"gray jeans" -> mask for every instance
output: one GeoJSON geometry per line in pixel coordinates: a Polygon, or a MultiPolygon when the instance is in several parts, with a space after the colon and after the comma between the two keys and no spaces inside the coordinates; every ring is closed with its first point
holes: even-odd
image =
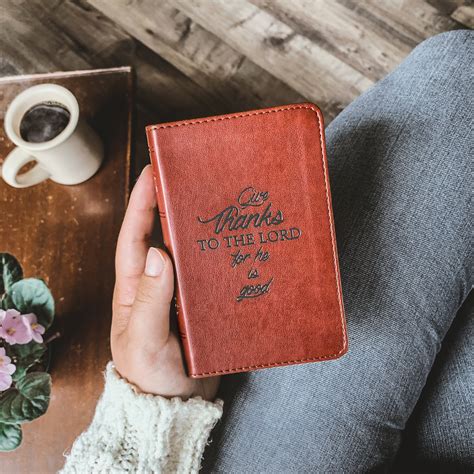
{"type": "Polygon", "coordinates": [[[219,395],[225,400],[223,420],[216,427],[204,455],[203,472],[243,473],[358,472],[392,469],[404,437],[411,439],[408,448],[420,460],[470,469],[474,468],[473,415],[473,318],[467,314],[459,324],[461,329],[444,339],[473,284],[471,189],[473,180],[473,128],[474,31],[454,31],[436,36],[419,45],[395,71],[370,89],[342,112],[327,129],[327,139],[331,184],[349,338],[349,353],[340,360],[270,369],[224,377],[219,395]],[[404,430],[418,402],[416,423],[404,430]],[[429,375],[443,343],[443,348],[436,362],[436,373],[429,375]]]}

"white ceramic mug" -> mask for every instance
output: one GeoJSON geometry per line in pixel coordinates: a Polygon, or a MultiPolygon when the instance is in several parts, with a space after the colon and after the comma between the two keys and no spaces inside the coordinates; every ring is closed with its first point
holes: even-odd
{"type": "Polygon", "coordinates": [[[70,185],[78,184],[87,180],[97,172],[103,160],[103,145],[99,137],[92,129],[80,116],[79,106],[76,98],[67,88],[54,84],[41,84],[29,88],[20,93],[10,104],[6,113],[4,123],[6,133],[10,140],[17,146],[6,158],[2,166],[2,175],[4,180],[13,187],[21,188],[31,186],[48,179],[61,184],[70,185]],[[68,124],[60,133],[49,141],[41,142],[29,142],[23,139],[20,133],[20,125],[25,113],[38,104],[55,104],[67,109],[70,115],[68,124]],[[27,172],[19,174],[22,167],[33,161],[37,162],[35,166],[27,172]]]}

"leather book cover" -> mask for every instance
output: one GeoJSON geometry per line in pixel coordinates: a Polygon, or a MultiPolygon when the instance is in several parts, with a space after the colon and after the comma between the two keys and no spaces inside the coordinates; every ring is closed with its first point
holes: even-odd
{"type": "Polygon", "coordinates": [[[322,113],[314,104],[304,103],[212,117],[147,126],[147,137],[154,171],[159,211],[165,243],[174,261],[176,277],[176,303],[178,322],[188,373],[191,377],[201,377],[338,358],[347,351],[347,340],[326,156],[322,113]]]}

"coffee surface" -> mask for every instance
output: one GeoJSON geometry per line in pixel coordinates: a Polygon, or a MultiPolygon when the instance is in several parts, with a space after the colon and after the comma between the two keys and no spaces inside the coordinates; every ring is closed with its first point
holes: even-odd
{"type": "Polygon", "coordinates": [[[20,124],[20,134],[24,141],[35,143],[40,143],[50,141],[59,135],[67,126],[70,120],[70,113],[65,107],[60,104],[51,102],[44,102],[31,107],[24,115],[20,124]]]}

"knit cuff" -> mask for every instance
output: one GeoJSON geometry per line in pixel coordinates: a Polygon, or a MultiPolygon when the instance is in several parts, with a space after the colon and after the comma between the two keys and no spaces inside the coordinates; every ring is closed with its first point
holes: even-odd
{"type": "Polygon", "coordinates": [[[147,394],[137,393],[132,386],[117,373],[112,363],[108,363],[106,371],[106,382],[104,392],[97,406],[93,422],[87,431],[76,440],[63,472],[82,472],[85,464],[91,469],[108,471],[112,469],[136,472],[197,472],[200,467],[201,458],[210,432],[222,415],[223,401],[218,399],[214,402],[205,401],[199,396],[184,401],[178,397],[169,398],[147,394]],[[84,461],[92,456],[92,464],[84,461]]]}

